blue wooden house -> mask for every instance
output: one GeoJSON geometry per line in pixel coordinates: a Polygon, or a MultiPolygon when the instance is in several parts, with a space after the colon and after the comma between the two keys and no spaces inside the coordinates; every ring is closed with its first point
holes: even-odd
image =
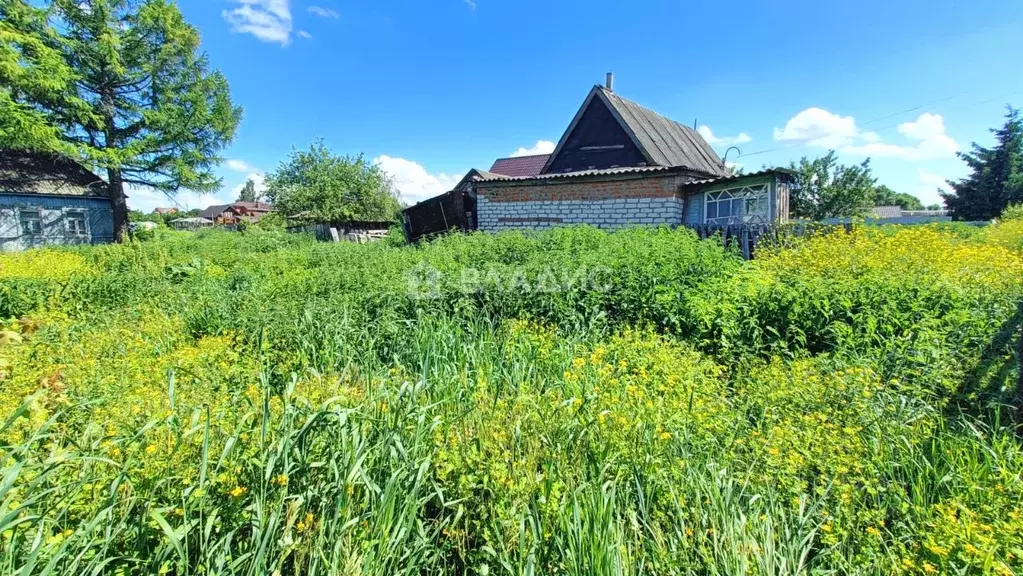
{"type": "Polygon", "coordinates": [[[114,239],[112,207],[106,182],[98,176],[75,161],[56,155],[16,151],[0,150],[0,251],[18,251],[37,246],[109,243],[114,239]]]}

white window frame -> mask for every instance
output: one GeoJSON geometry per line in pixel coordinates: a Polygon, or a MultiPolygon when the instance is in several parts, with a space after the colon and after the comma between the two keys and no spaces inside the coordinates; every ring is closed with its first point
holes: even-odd
{"type": "Polygon", "coordinates": [[[704,223],[712,225],[757,224],[769,224],[771,221],[770,182],[760,184],[753,184],[713,190],[704,192],[704,223]],[[716,216],[712,218],[709,211],[711,204],[717,205],[716,216]],[[733,215],[732,204],[739,202],[739,213],[733,215]],[[721,207],[727,207],[726,216],[721,216],[721,207]]]}
{"type": "Polygon", "coordinates": [[[64,211],[65,228],[68,234],[68,235],[79,238],[86,238],[90,237],[90,231],[88,214],[88,210],[83,208],[66,208],[64,211]],[[79,231],[72,230],[71,223],[71,216],[73,215],[80,216],[83,223],[83,229],[79,231]]]}
{"type": "Polygon", "coordinates": [[[44,234],[43,225],[43,211],[41,207],[20,207],[17,211],[19,229],[22,236],[40,237],[44,234]],[[26,230],[24,215],[27,213],[35,213],[36,215],[35,221],[38,226],[38,232],[26,230]]]}

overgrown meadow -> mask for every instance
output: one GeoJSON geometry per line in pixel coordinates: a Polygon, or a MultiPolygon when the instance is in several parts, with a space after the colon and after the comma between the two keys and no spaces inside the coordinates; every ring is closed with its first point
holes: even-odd
{"type": "Polygon", "coordinates": [[[156,240],[128,245],[32,251],[0,259],[0,572],[21,574],[700,574],[1023,574],[1023,459],[1019,431],[1018,351],[1023,293],[1023,223],[1010,221],[990,227],[858,227],[762,249],[751,263],[685,230],[637,229],[608,233],[584,227],[522,234],[452,236],[419,246],[318,244],[306,237],[258,231],[161,234],[156,240]]]}

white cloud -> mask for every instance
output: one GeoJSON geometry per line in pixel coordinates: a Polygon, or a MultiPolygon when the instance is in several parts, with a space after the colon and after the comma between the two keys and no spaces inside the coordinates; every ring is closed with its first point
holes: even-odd
{"type": "Polygon", "coordinates": [[[240,5],[233,9],[222,11],[222,16],[231,26],[232,31],[242,33],[251,34],[261,41],[270,43],[289,44],[292,30],[292,17],[288,0],[230,0],[234,3],[240,5]]]}
{"type": "Polygon", "coordinates": [[[296,35],[304,39],[311,39],[312,35],[304,30],[299,30],[296,35]]]}
{"type": "Polygon", "coordinates": [[[318,6],[308,6],[308,12],[319,17],[332,19],[336,19],[340,18],[340,14],[336,11],[332,9],[318,6]]]}
{"type": "Polygon", "coordinates": [[[475,0],[465,0],[465,2],[471,9],[471,10],[475,11],[477,7],[477,5],[475,0]]]}
{"type": "Polygon", "coordinates": [[[915,154],[921,159],[941,158],[954,156],[959,149],[957,142],[945,133],[945,128],[942,115],[926,113],[920,116],[915,122],[907,122],[898,126],[898,131],[909,139],[919,142],[915,147],[915,154]]]}
{"type": "Polygon", "coordinates": [[[852,144],[859,133],[853,117],[842,117],[822,109],[814,107],[801,111],[788,121],[783,129],[774,128],[774,139],[780,142],[832,149],[852,144]]]}
{"type": "Polygon", "coordinates": [[[554,142],[543,140],[538,140],[532,147],[528,148],[521,147],[511,153],[510,157],[516,157],[545,154],[549,154],[553,152],[556,146],[554,142]]]}
{"type": "Polygon", "coordinates": [[[897,125],[898,132],[911,143],[906,145],[883,142],[881,136],[875,132],[861,132],[852,116],[843,117],[819,108],[810,108],[800,112],[786,123],[785,127],[774,131],[775,140],[789,144],[838,150],[846,154],[869,157],[890,157],[913,161],[927,160],[952,157],[958,149],[958,143],[946,134],[942,116],[930,113],[924,113],[914,121],[897,125]]]}
{"type": "Polygon", "coordinates": [[[949,187],[945,178],[939,175],[923,170],[919,170],[919,185],[915,194],[925,205],[936,204],[943,204],[943,200],[938,193],[939,190],[947,191],[949,187]]]}
{"type": "Polygon", "coordinates": [[[251,165],[247,164],[245,161],[237,159],[230,159],[226,161],[226,166],[230,169],[234,171],[241,172],[251,172],[255,170],[251,165]]]}
{"type": "Polygon", "coordinates": [[[728,146],[736,144],[745,144],[753,140],[746,132],[740,132],[737,136],[731,137],[721,137],[715,136],[710,128],[705,125],[701,125],[697,130],[702,137],[712,146],[728,146]]]}
{"type": "Polygon", "coordinates": [[[431,174],[421,165],[413,161],[402,158],[395,158],[382,155],[373,159],[373,163],[378,166],[391,177],[403,201],[412,204],[451,190],[461,180],[461,176],[442,174],[431,174]]]}

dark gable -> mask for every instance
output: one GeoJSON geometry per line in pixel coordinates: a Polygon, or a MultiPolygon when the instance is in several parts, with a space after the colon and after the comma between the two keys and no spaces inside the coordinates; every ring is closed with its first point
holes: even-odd
{"type": "Polygon", "coordinates": [[[545,173],[558,173],[606,169],[614,167],[630,167],[641,166],[648,161],[602,100],[598,98],[591,98],[572,129],[567,133],[562,146],[556,157],[550,159],[545,173]]]}
{"type": "Polygon", "coordinates": [[[688,169],[712,177],[728,176],[729,172],[720,158],[709,144],[694,130],[658,114],[601,86],[595,86],[561,139],[543,171],[544,174],[551,174],[622,167],[657,166],[688,169]]]}

